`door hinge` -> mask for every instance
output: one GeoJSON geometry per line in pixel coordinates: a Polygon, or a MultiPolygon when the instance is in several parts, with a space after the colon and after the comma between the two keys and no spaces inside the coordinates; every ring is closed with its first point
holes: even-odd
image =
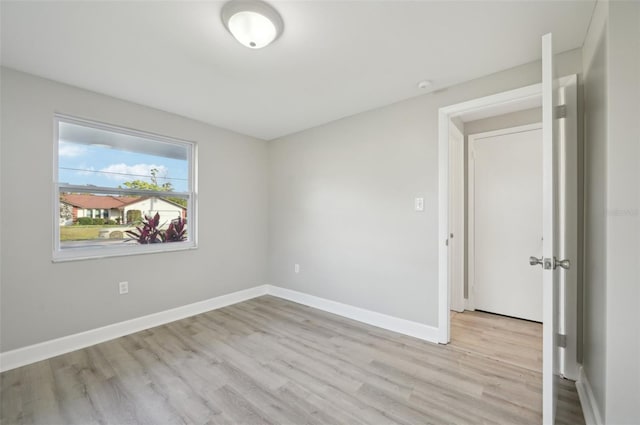
{"type": "Polygon", "coordinates": [[[557,105],[555,109],[555,118],[557,119],[561,119],[566,118],[567,114],[567,106],[565,105],[557,105]]]}
{"type": "Polygon", "coordinates": [[[557,346],[562,348],[566,348],[567,346],[567,338],[566,334],[558,334],[560,333],[556,334],[557,340],[557,346]]]}

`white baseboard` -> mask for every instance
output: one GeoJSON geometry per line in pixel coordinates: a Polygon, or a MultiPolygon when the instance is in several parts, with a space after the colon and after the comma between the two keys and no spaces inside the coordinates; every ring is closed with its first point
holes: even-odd
{"type": "Polygon", "coordinates": [[[268,294],[341,316],[381,328],[435,343],[438,343],[438,328],[415,322],[345,304],[300,292],[272,285],[268,285],[268,294]]]}
{"type": "Polygon", "coordinates": [[[121,322],[87,331],[0,353],[0,372],[12,369],[73,351],[123,336],[161,325],[195,315],[227,306],[267,294],[267,285],[262,285],[164,311],[121,322]]]}
{"type": "Polygon", "coordinates": [[[428,341],[437,343],[438,328],[352,306],[272,285],[261,285],[255,287],[164,311],[79,333],[0,353],[0,372],[6,371],[110,340],[195,315],[224,307],[268,294],[385,329],[428,341]]]}
{"type": "Polygon", "coordinates": [[[586,374],[583,367],[581,365],[579,371],[579,377],[576,382],[576,386],[584,415],[586,425],[601,425],[604,423],[601,416],[599,408],[586,374]]]}

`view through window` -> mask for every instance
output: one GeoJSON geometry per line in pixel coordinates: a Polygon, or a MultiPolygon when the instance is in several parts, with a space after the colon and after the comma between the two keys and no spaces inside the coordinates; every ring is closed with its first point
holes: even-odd
{"type": "Polygon", "coordinates": [[[194,144],[192,143],[67,117],[57,116],[56,121],[57,132],[56,229],[55,259],[70,259],[190,248],[195,246],[194,193],[194,144]]]}

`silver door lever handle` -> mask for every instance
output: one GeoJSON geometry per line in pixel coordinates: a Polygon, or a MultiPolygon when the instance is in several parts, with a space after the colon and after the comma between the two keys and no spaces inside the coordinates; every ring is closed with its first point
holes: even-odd
{"type": "Polygon", "coordinates": [[[543,263],[543,258],[537,258],[533,256],[532,255],[529,259],[529,262],[531,266],[542,265],[543,263]]]}
{"type": "Polygon", "coordinates": [[[563,260],[557,260],[554,256],[554,263],[553,268],[555,269],[558,267],[560,267],[566,270],[570,269],[570,260],[567,259],[563,260]]]}

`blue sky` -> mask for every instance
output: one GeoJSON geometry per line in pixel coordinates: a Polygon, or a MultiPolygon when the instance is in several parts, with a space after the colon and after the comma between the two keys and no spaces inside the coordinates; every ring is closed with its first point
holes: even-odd
{"type": "Polygon", "coordinates": [[[161,185],[167,182],[171,182],[175,192],[187,191],[188,179],[188,166],[187,161],[145,154],[122,151],[105,147],[79,144],[61,141],[59,145],[59,182],[77,185],[92,185],[104,187],[117,187],[126,181],[137,180],[151,181],[150,169],[154,168],[158,170],[158,184],[161,185]]]}

